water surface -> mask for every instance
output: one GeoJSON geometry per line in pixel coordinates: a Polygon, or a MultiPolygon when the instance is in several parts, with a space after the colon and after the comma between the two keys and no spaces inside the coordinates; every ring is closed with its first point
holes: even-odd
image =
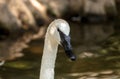
{"type": "MultiPolygon", "coordinates": [[[[70,23],[71,27],[71,39],[73,47],[73,50],[77,57],[77,60],[73,62],[68,59],[63,50],[62,47],[59,47],[59,50],[56,62],[55,73],[55,79],[120,79],[120,52],[117,50],[120,49],[119,45],[116,45],[120,43],[119,42],[120,39],[114,41],[118,42],[118,43],[113,44],[114,46],[112,49],[112,42],[104,42],[108,39],[106,38],[111,38],[110,41],[114,38],[115,39],[113,33],[114,35],[113,23],[103,24],[86,24],[70,23]]],[[[40,39],[32,41],[29,45],[31,46],[28,48],[23,50],[23,51],[25,55],[24,57],[16,59],[12,61],[7,61],[4,65],[0,67],[0,79],[39,79],[39,75],[41,59],[43,47],[43,43],[44,41],[40,39]]]]}

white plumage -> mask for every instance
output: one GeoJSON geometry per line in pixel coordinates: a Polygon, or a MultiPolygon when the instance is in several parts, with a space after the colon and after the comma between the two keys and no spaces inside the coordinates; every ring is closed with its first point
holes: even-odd
{"type": "Polygon", "coordinates": [[[49,26],[47,30],[47,33],[46,33],[44,46],[42,59],[41,64],[40,75],[40,79],[54,79],[54,71],[56,56],[58,48],[58,46],[61,42],[61,39],[60,34],[58,30],[59,29],[62,33],[66,35],[66,36],[69,35],[70,30],[69,25],[66,21],[61,19],[56,19],[58,20],[54,20],[49,26]]]}

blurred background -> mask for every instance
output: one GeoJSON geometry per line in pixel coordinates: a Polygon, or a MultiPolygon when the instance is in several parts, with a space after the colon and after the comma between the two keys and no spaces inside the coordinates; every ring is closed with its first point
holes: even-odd
{"type": "Polygon", "coordinates": [[[43,52],[44,41],[44,37],[47,28],[50,23],[51,22],[56,19],[59,18],[65,19],[70,24],[71,32],[71,41],[73,48],[73,50],[77,57],[77,60],[73,62],[68,59],[64,52],[63,48],[59,46],[59,49],[57,57],[55,70],[56,74],[55,75],[55,79],[120,79],[120,0],[0,0],[0,59],[1,63],[0,64],[2,64],[2,60],[6,62],[4,64],[0,66],[0,79],[39,79],[39,74],[41,61],[41,57],[43,52]]]}

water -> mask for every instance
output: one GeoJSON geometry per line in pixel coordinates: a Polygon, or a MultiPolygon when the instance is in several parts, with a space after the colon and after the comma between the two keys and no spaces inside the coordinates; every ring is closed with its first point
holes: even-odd
{"type": "MultiPolygon", "coordinates": [[[[71,27],[71,34],[72,40],[73,50],[77,57],[77,60],[75,61],[70,61],[65,54],[63,49],[61,48],[63,47],[59,47],[58,55],[57,57],[55,71],[55,79],[120,79],[120,53],[116,50],[120,49],[119,42],[119,38],[118,40],[115,39],[115,41],[119,43],[117,43],[114,44],[114,40],[112,44],[111,39],[112,39],[115,37],[113,36],[112,38],[111,35],[114,33],[113,25],[115,25],[113,23],[103,24],[86,24],[70,23],[71,27]],[[105,42],[110,36],[111,38],[108,42],[105,42]],[[109,25],[109,29],[108,27],[109,25]]],[[[12,61],[7,61],[4,65],[0,67],[0,79],[39,79],[39,75],[41,59],[43,47],[43,40],[33,40],[29,45],[31,46],[28,48],[23,50],[25,56],[12,61]]]]}

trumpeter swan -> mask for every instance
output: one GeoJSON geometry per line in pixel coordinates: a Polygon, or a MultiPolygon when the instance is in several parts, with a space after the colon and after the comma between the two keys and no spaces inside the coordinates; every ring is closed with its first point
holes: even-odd
{"type": "Polygon", "coordinates": [[[69,25],[66,21],[61,19],[56,19],[58,20],[54,20],[49,26],[46,33],[45,37],[45,41],[44,46],[42,59],[41,63],[40,78],[41,79],[54,79],[54,70],[56,57],[58,46],[59,44],[63,45],[65,51],[68,57],[70,57],[71,60],[75,60],[75,56],[72,52],[70,41],[69,33],[70,31],[69,25]]]}

